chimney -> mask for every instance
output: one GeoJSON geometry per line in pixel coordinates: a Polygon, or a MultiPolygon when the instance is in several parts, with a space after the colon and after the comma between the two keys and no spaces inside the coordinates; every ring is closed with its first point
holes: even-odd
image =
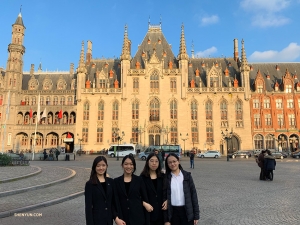
{"type": "Polygon", "coordinates": [[[87,64],[90,64],[90,62],[92,58],[92,43],[89,39],[87,42],[87,47],[86,60],[87,64]]]}
{"type": "Polygon", "coordinates": [[[30,75],[33,75],[34,73],[34,64],[31,64],[30,73],[30,75]]]}
{"type": "Polygon", "coordinates": [[[234,59],[237,63],[239,57],[238,48],[238,39],[234,39],[234,59]]]}

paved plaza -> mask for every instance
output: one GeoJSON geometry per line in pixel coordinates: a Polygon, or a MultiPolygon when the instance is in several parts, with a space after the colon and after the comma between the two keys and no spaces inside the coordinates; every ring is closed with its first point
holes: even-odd
{"type": "MultiPolygon", "coordinates": [[[[225,158],[217,159],[195,159],[195,169],[189,169],[189,158],[182,158],[181,163],[184,169],[192,172],[197,191],[201,211],[199,225],[231,225],[240,224],[259,225],[264,224],[269,225],[300,224],[300,175],[299,171],[300,161],[290,158],[277,161],[277,166],[274,172],[274,181],[259,181],[259,168],[253,158],[245,159],[231,159],[228,163],[225,158]]],[[[83,155],[77,157],[75,161],[31,161],[31,167],[0,167],[0,218],[0,225],[28,224],[35,225],[41,224],[46,225],[84,225],[85,221],[83,192],[85,183],[88,179],[92,162],[95,156],[83,155]],[[9,180],[15,177],[26,176],[27,173],[32,175],[22,179],[9,180]],[[18,211],[16,215],[6,216],[8,211],[13,212],[18,211]],[[26,211],[30,205],[34,210],[26,211]],[[30,191],[26,191],[27,187],[31,187],[30,191]],[[25,210],[17,211],[18,207],[25,210]],[[28,213],[23,217],[21,213],[28,213]]],[[[112,178],[122,174],[121,160],[108,158],[108,172],[112,178]]],[[[137,175],[141,172],[145,162],[137,159],[137,175]]]]}

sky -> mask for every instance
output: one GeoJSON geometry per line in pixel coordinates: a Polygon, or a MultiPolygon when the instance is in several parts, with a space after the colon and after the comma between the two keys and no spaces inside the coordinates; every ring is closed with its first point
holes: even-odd
{"type": "Polygon", "coordinates": [[[186,1],[174,0],[55,0],[48,1],[44,0],[0,0],[0,67],[6,68],[8,55],[7,48],[11,40],[12,25],[16,20],[21,8],[21,12],[24,24],[26,28],[24,43],[26,50],[24,57],[24,71],[30,71],[30,64],[35,64],[36,71],[41,61],[43,71],[68,71],[72,62],[77,69],[82,41],[86,44],[89,39],[93,44],[92,52],[93,58],[109,58],[120,57],[123,41],[125,24],[128,26],[128,36],[132,43],[132,57],[136,52],[139,44],[143,41],[148,29],[148,22],[150,17],[150,24],[155,25],[161,23],[163,35],[172,46],[173,53],[177,56],[179,49],[181,27],[183,23],[188,53],[191,57],[192,46],[197,57],[233,57],[233,39],[238,38],[240,53],[242,38],[244,41],[248,62],[300,62],[300,31],[299,26],[300,16],[299,12],[300,6],[300,0],[190,0],[186,1]]]}

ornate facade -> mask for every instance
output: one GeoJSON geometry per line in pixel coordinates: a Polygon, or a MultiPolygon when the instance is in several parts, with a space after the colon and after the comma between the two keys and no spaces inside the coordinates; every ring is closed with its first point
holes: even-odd
{"type": "MultiPolygon", "coordinates": [[[[25,49],[23,42],[25,28],[20,14],[13,26],[13,37],[8,49],[9,53],[6,71],[2,68],[0,80],[0,120],[2,125],[1,134],[4,149],[30,149],[35,138],[35,149],[67,145],[67,149],[72,150],[74,144],[81,143],[85,150],[100,150],[114,143],[136,143],[139,148],[153,144],[181,144],[182,149],[218,149],[224,154],[237,150],[266,147],[268,134],[281,135],[286,131],[277,131],[273,126],[276,121],[274,113],[270,111],[273,122],[269,127],[255,127],[254,118],[265,116],[264,111],[253,108],[253,102],[262,101],[263,95],[290,96],[283,88],[294,85],[293,94],[298,94],[294,78],[287,78],[278,84],[281,91],[270,93],[263,88],[268,78],[253,77],[253,68],[260,67],[248,64],[243,40],[240,58],[238,48],[238,42],[235,38],[233,46],[234,53],[232,58],[196,58],[192,49],[191,57],[187,53],[183,26],[181,27],[179,54],[175,56],[161,29],[161,25],[148,25],[148,30],[135,55],[131,55],[131,43],[126,26],[120,58],[114,59],[98,59],[92,57],[92,42],[88,40],[86,53],[83,42],[76,72],[72,63],[68,72],[43,72],[41,64],[36,72],[32,64],[30,72],[23,72],[23,56],[25,49]],[[257,135],[262,135],[263,144],[254,140],[257,135]],[[230,139],[225,138],[221,131],[230,133],[230,139]],[[38,100],[40,104],[40,116],[37,115],[38,100]],[[37,121],[37,135],[34,139],[35,124],[37,121]],[[8,107],[10,117],[6,114],[8,107]],[[258,91],[262,84],[262,92],[258,91]]],[[[286,138],[298,137],[299,131],[287,134],[286,138]]],[[[289,124],[289,114],[283,118],[289,124]]],[[[294,110],[294,118],[298,118],[298,112],[294,110]]],[[[294,67],[299,67],[299,63],[294,63],[294,67]]],[[[273,100],[270,96],[270,106],[273,100]]]]}

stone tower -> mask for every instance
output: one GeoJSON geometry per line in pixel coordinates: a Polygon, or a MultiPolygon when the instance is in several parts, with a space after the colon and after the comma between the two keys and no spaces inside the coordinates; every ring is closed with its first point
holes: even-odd
{"type": "Polygon", "coordinates": [[[128,70],[130,69],[131,51],[131,43],[129,39],[128,38],[127,25],[125,25],[124,39],[123,42],[122,53],[120,59],[121,57],[121,82],[119,81],[120,85],[121,83],[122,93],[122,99],[127,99],[127,90],[126,86],[128,70]]]}
{"type": "Polygon", "coordinates": [[[246,87],[245,88],[245,97],[244,95],[245,100],[249,100],[250,98],[251,93],[250,88],[250,81],[249,83],[250,75],[250,68],[247,61],[246,54],[244,46],[244,40],[242,40],[241,60],[240,69],[242,81],[242,86],[246,87]]]}

